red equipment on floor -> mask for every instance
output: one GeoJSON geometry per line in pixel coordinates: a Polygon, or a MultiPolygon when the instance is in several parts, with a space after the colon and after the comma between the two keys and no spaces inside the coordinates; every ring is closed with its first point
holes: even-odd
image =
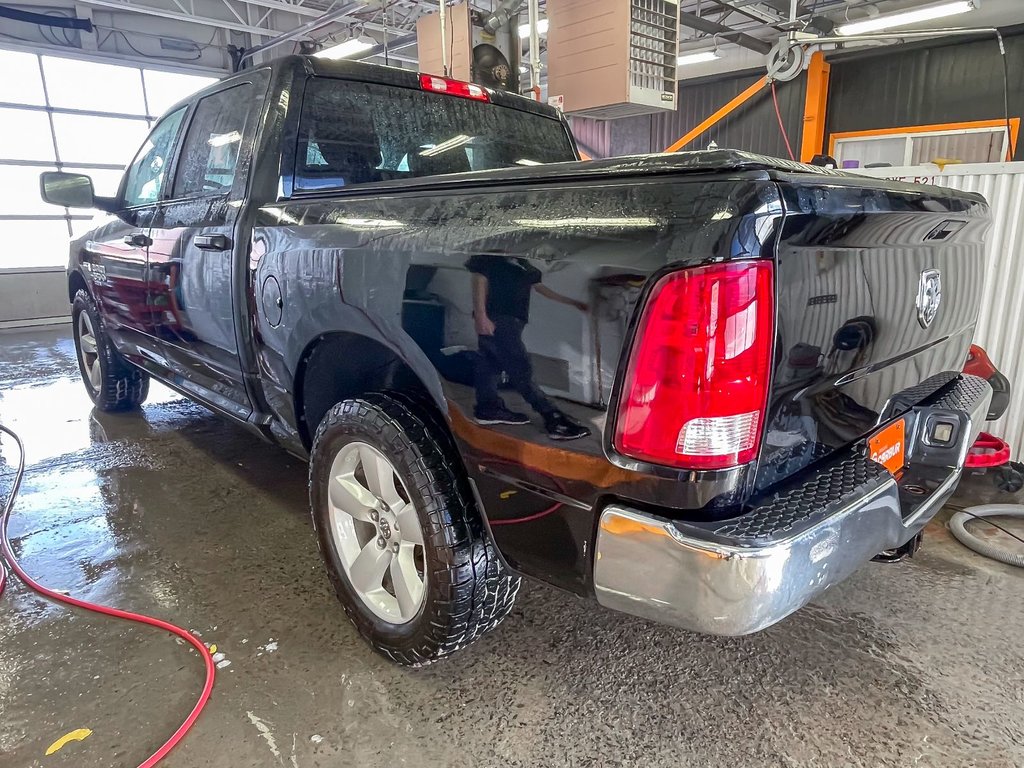
{"type": "MultiPolygon", "coordinates": [[[[1002,490],[1014,493],[1024,488],[1024,473],[1019,463],[1011,461],[1011,447],[1006,441],[987,432],[981,432],[969,450],[966,458],[965,467],[979,474],[994,468],[993,481],[1002,490]]],[[[995,366],[983,348],[977,345],[971,345],[963,372],[984,378],[993,389],[993,396],[986,419],[992,421],[1001,417],[1008,407],[1011,393],[1011,383],[995,366]]]]}

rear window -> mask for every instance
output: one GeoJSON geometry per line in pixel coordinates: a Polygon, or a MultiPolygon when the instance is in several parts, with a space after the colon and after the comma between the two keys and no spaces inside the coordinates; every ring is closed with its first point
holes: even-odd
{"type": "Polygon", "coordinates": [[[412,89],[316,77],[308,81],[301,113],[295,172],[295,190],[304,191],[343,187],[365,183],[523,165],[532,165],[576,159],[563,124],[553,119],[477,101],[412,89]]]}

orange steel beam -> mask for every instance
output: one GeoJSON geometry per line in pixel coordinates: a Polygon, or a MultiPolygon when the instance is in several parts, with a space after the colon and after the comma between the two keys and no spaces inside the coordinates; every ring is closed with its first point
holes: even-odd
{"type": "Polygon", "coordinates": [[[759,93],[767,84],[767,76],[760,78],[753,84],[667,148],[664,152],[675,152],[688,144],[759,93]]]}
{"type": "Polygon", "coordinates": [[[808,66],[800,156],[801,162],[808,162],[823,150],[825,134],[825,123],[829,85],[830,67],[822,53],[818,51],[813,53],[808,66]]]}

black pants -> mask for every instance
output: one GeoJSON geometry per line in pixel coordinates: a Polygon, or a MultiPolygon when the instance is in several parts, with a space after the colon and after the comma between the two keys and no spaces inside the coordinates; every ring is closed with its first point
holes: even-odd
{"type": "Polygon", "coordinates": [[[509,316],[498,316],[491,318],[495,325],[493,336],[478,336],[479,355],[476,366],[475,381],[477,408],[506,407],[498,392],[498,383],[501,372],[507,373],[511,385],[537,413],[545,415],[555,412],[556,408],[533,382],[533,374],[531,361],[522,339],[525,324],[522,320],[509,316]]]}

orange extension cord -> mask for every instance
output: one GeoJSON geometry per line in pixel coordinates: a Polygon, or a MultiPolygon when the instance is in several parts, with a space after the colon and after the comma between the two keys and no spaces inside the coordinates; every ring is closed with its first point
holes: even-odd
{"type": "Polygon", "coordinates": [[[139,768],[153,768],[180,742],[195,723],[210,697],[215,682],[215,667],[210,651],[195,637],[189,632],[165,621],[134,613],[92,603],[62,594],[46,587],[36,581],[22,569],[14,554],[8,538],[8,522],[24,475],[25,461],[24,447],[20,439],[12,430],[0,423],[0,431],[12,437],[19,450],[19,461],[12,488],[0,514],[0,593],[2,596],[7,579],[7,573],[3,564],[4,560],[22,582],[38,593],[52,600],[100,614],[159,628],[175,635],[191,644],[200,654],[204,661],[206,678],[201,694],[195,706],[181,725],[159,749],[140,764],[139,768]]]}

